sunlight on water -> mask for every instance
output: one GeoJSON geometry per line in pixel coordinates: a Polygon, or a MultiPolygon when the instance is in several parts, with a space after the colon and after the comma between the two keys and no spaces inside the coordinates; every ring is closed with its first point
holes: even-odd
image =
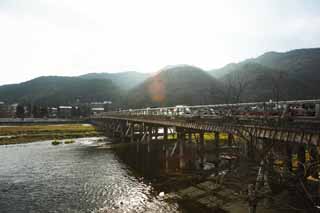
{"type": "Polygon", "coordinates": [[[88,138],[84,139],[76,139],[76,143],[70,144],[53,146],[50,141],[32,143],[18,145],[0,146],[0,206],[1,212],[149,212],[178,212],[178,206],[175,204],[169,204],[156,197],[152,191],[152,187],[140,181],[135,177],[131,175],[131,171],[123,164],[118,161],[116,156],[110,151],[96,148],[99,144],[105,143],[97,140],[100,138],[88,138]]]}

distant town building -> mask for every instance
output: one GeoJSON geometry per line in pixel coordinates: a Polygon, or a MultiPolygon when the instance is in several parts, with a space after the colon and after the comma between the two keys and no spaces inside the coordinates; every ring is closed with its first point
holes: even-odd
{"type": "Polygon", "coordinates": [[[54,107],[48,107],[48,117],[51,118],[57,118],[58,114],[58,108],[54,107]]]}
{"type": "Polygon", "coordinates": [[[17,109],[18,104],[11,104],[13,105],[8,104],[4,103],[6,102],[0,101],[0,117],[3,118],[10,118],[15,117],[16,111],[16,107],[17,109]]]}
{"type": "Polygon", "coordinates": [[[96,108],[91,108],[91,113],[94,115],[101,113],[102,113],[106,110],[105,109],[104,107],[94,107],[96,108]]]}
{"type": "Polygon", "coordinates": [[[101,102],[94,102],[90,103],[91,114],[95,114],[103,112],[109,111],[110,105],[113,103],[110,101],[105,101],[101,102]]]}
{"type": "Polygon", "coordinates": [[[1,118],[5,118],[9,116],[7,115],[8,113],[8,106],[9,105],[5,104],[5,102],[0,101],[0,116],[1,118]]]}
{"type": "Polygon", "coordinates": [[[61,118],[71,118],[72,114],[72,106],[59,106],[58,109],[58,117],[61,118]]]}

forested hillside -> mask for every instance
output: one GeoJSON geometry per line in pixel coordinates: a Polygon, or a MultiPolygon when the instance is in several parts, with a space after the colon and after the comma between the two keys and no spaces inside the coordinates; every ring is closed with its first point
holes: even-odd
{"type": "Polygon", "coordinates": [[[182,65],[180,66],[175,66],[164,68],[158,73],[148,79],[142,84],[138,86],[129,92],[127,104],[131,107],[136,108],[136,107],[159,106],[188,105],[218,103],[222,101],[221,84],[207,73],[201,69],[193,66],[182,65]]]}
{"type": "Polygon", "coordinates": [[[18,84],[0,86],[0,101],[11,103],[37,103],[50,105],[67,104],[72,104],[77,101],[86,102],[111,100],[117,106],[124,108],[183,105],[190,105],[255,101],[304,99],[320,98],[320,48],[308,49],[293,50],[285,53],[269,52],[255,58],[245,60],[239,63],[231,63],[219,69],[211,70],[207,72],[197,67],[185,65],[169,66],[164,68],[157,73],[145,74],[136,72],[108,73],[91,73],[77,77],[61,77],[57,76],[41,77],[18,84]]]}
{"type": "Polygon", "coordinates": [[[122,95],[120,88],[113,84],[112,80],[98,79],[83,79],[76,77],[62,77],[50,76],[48,77],[40,77],[23,83],[10,85],[5,85],[0,87],[0,100],[10,103],[16,102],[23,103],[34,103],[50,105],[69,104],[73,104],[77,102],[77,100],[83,102],[98,101],[111,100],[116,103],[120,102],[122,95]]]}

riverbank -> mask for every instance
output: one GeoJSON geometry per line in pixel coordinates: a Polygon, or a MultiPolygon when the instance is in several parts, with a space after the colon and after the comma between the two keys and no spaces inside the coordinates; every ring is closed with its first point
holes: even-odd
{"type": "Polygon", "coordinates": [[[95,127],[89,124],[62,124],[54,125],[42,124],[40,125],[26,125],[4,126],[0,126],[0,145],[27,143],[38,141],[47,140],[58,140],[74,138],[91,137],[97,137],[102,135],[95,127]]]}

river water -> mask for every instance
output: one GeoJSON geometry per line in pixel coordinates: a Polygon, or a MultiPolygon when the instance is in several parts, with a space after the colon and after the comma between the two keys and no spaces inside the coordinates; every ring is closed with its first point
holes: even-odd
{"type": "Polygon", "coordinates": [[[154,193],[151,186],[141,181],[140,177],[135,177],[130,169],[120,161],[112,151],[98,148],[99,144],[96,138],[87,138],[83,139],[77,139],[76,143],[72,144],[53,146],[50,141],[46,141],[24,144],[0,146],[0,212],[113,212],[180,212],[177,204],[169,204],[164,201],[154,193]]]}

